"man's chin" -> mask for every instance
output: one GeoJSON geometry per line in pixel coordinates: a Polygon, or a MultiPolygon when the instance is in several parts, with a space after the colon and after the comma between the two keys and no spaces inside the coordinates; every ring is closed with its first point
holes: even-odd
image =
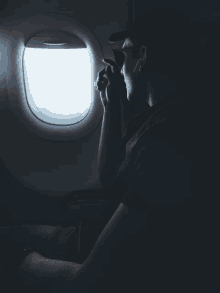
{"type": "Polygon", "coordinates": [[[129,94],[131,95],[127,95],[127,98],[129,102],[138,102],[140,99],[140,97],[136,95],[136,96],[129,94]]]}
{"type": "Polygon", "coordinates": [[[127,99],[129,102],[133,102],[137,100],[137,96],[135,95],[133,91],[130,90],[129,92],[127,89],[127,99]]]}

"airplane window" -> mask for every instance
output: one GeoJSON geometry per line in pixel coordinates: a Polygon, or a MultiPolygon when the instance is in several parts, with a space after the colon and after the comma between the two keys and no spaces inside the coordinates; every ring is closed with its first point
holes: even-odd
{"type": "Polygon", "coordinates": [[[70,124],[75,123],[83,119],[87,114],[91,105],[92,93],[91,89],[92,85],[92,68],[91,59],[88,50],[84,48],[65,49],[61,48],[25,48],[23,60],[24,77],[27,100],[30,107],[36,116],[46,122],[54,124],[70,124]]]}

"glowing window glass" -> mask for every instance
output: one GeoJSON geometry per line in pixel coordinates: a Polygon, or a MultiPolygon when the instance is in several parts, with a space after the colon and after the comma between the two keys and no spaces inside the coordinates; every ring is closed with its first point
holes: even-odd
{"type": "Polygon", "coordinates": [[[88,112],[91,104],[92,94],[91,88],[92,82],[92,68],[91,59],[88,50],[85,48],[69,49],[55,48],[51,49],[39,48],[26,48],[24,54],[23,65],[24,69],[25,85],[26,92],[28,103],[35,115],[46,122],[57,124],[68,124],[75,123],[83,119],[88,112]]]}

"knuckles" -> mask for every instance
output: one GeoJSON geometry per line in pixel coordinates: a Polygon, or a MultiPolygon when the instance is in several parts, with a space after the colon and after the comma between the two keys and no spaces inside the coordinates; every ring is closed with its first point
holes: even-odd
{"type": "Polygon", "coordinates": [[[96,80],[97,86],[101,87],[105,85],[104,84],[108,83],[108,81],[115,78],[117,74],[117,80],[118,78],[118,74],[120,73],[118,67],[115,65],[108,65],[104,68],[104,72],[103,72],[103,68],[98,74],[97,81],[96,80]],[[101,76],[100,77],[100,73],[105,73],[101,75],[103,76],[101,76]],[[107,77],[104,76],[105,74],[107,77]]]}

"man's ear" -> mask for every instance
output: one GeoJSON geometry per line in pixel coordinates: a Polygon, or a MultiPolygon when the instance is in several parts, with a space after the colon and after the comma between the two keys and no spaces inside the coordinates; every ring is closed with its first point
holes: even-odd
{"type": "Polygon", "coordinates": [[[141,71],[141,67],[143,66],[142,63],[143,65],[143,60],[141,59],[139,59],[137,63],[133,72],[134,72],[136,76],[138,73],[138,71],[141,71]]]}
{"type": "Polygon", "coordinates": [[[147,50],[146,46],[142,46],[140,49],[141,58],[144,66],[145,62],[146,64],[147,54],[147,50]]]}
{"type": "Polygon", "coordinates": [[[140,59],[141,57],[140,61],[139,66],[140,64],[139,71],[141,72],[142,67],[145,65],[147,56],[147,50],[145,46],[142,46],[140,49],[140,59]]]}
{"type": "Polygon", "coordinates": [[[139,71],[140,72],[141,72],[141,68],[143,67],[146,62],[147,50],[145,46],[142,46],[140,49],[139,54],[139,58],[140,58],[137,63],[133,72],[136,74],[134,75],[137,75],[139,71]]]}
{"type": "Polygon", "coordinates": [[[147,98],[149,101],[150,102],[149,98],[151,98],[152,102],[154,102],[154,89],[151,85],[149,80],[147,83],[147,98]]]}
{"type": "Polygon", "coordinates": [[[140,60],[139,66],[140,65],[139,70],[141,73],[142,67],[143,67],[145,63],[144,60],[140,60]]]}

